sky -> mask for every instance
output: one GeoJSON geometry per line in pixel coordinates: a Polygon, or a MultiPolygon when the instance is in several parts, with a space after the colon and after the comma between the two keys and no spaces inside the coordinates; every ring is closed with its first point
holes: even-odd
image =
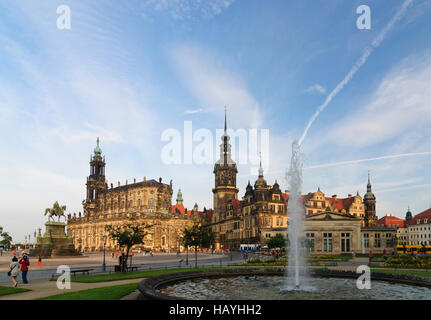
{"type": "Polygon", "coordinates": [[[403,218],[409,205],[414,215],[430,207],[431,115],[431,0],[366,1],[318,0],[308,1],[206,0],[55,1],[0,0],[0,225],[19,242],[45,223],[44,211],[56,201],[67,206],[67,214],[82,211],[86,178],[89,173],[89,161],[98,137],[106,162],[106,176],[109,183],[162,178],[165,183],[173,179],[174,195],[181,188],[186,207],[212,208],[213,166],[219,155],[220,131],[224,124],[224,108],[226,104],[228,128],[247,133],[247,144],[237,142],[235,159],[238,164],[239,197],[243,196],[248,180],[252,183],[257,179],[259,156],[261,150],[265,177],[271,185],[277,180],[283,190],[289,188],[285,176],[289,163],[292,142],[302,137],[308,124],[313,120],[300,144],[304,160],[303,193],[314,192],[319,187],[328,196],[347,197],[348,193],[365,195],[368,171],[377,200],[377,215],[381,217],[388,213],[403,218]],[[172,142],[169,137],[172,132],[179,134],[179,161],[172,163],[164,159],[163,152],[172,142]],[[357,29],[357,7],[369,4],[371,16],[371,29],[357,29]],[[71,29],[59,29],[56,22],[64,12],[56,13],[61,4],[70,7],[71,29]],[[211,152],[210,161],[198,161],[191,155],[199,152],[201,137],[207,137],[211,152]],[[257,132],[259,138],[269,132],[268,142],[253,143],[252,132],[257,132]],[[191,123],[195,141],[189,140],[185,126],[191,123]],[[245,161],[238,160],[245,152],[245,161]]]}

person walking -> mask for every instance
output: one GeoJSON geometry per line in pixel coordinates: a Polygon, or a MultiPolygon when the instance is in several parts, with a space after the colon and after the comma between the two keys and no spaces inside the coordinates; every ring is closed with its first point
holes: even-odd
{"type": "Polygon", "coordinates": [[[21,264],[21,270],[23,282],[23,284],[28,284],[27,275],[30,263],[27,255],[26,252],[24,252],[22,253],[22,257],[19,261],[20,266],[21,264]]]}
{"type": "Polygon", "coordinates": [[[42,267],[42,260],[40,255],[39,254],[38,259],[37,266],[42,267]]]}
{"type": "Polygon", "coordinates": [[[10,264],[10,270],[9,272],[12,279],[12,283],[14,287],[17,287],[17,278],[19,271],[19,267],[20,265],[16,256],[13,256],[12,261],[10,264]]]}

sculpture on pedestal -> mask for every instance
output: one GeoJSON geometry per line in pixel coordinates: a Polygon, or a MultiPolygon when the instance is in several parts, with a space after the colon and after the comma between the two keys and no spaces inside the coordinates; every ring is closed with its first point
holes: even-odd
{"type": "Polygon", "coordinates": [[[46,258],[60,256],[79,256],[80,254],[74,249],[73,238],[65,234],[66,223],[60,222],[60,218],[62,217],[66,218],[65,214],[66,206],[62,206],[56,201],[52,208],[47,208],[44,215],[48,215],[48,220],[45,224],[46,228],[46,232],[42,235],[40,227],[35,248],[30,251],[30,255],[35,256],[40,256],[46,258]],[[58,221],[55,221],[54,217],[58,217],[58,221]]]}

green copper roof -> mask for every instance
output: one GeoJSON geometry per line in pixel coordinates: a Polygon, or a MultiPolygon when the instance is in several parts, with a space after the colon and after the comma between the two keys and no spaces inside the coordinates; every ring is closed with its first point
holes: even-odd
{"type": "Polygon", "coordinates": [[[97,155],[99,155],[100,156],[102,152],[102,151],[99,145],[99,136],[97,139],[97,145],[94,150],[94,154],[97,155]]]}
{"type": "Polygon", "coordinates": [[[181,190],[180,187],[177,194],[177,200],[176,198],[177,203],[182,203],[183,201],[181,190]]]}

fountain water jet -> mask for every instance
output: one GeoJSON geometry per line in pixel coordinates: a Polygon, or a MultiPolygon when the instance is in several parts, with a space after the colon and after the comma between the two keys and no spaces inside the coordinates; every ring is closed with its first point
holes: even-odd
{"type": "Polygon", "coordinates": [[[306,286],[308,273],[305,263],[305,259],[306,251],[304,247],[304,243],[300,240],[303,236],[305,211],[301,199],[302,173],[302,155],[300,151],[300,146],[296,140],[292,144],[292,153],[290,167],[286,175],[289,186],[289,190],[288,213],[289,217],[288,234],[289,247],[288,252],[287,287],[288,290],[297,289],[304,289],[306,286]]]}

